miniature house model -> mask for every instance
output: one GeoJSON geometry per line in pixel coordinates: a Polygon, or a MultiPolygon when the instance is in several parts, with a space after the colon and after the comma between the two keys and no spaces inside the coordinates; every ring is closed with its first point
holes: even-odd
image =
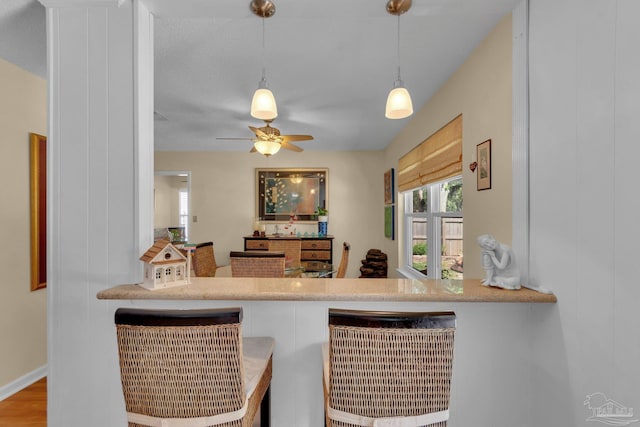
{"type": "Polygon", "coordinates": [[[166,240],[159,240],[151,247],[139,259],[145,263],[144,270],[144,281],[141,286],[152,290],[184,285],[190,283],[188,260],[179,250],[166,240]]]}

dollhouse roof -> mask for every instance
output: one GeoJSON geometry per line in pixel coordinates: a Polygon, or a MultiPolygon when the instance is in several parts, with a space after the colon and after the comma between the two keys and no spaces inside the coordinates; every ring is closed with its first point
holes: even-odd
{"type": "Polygon", "coordinates": [[[167,263],[184,262],[186,261],[186,257],[167,240],[157,240],[140,258],[140,260],[146,263],[155,264],[167,263]],[[163,255],[168,252],[171,252],[171,257],[168,261],[163,255]]]}

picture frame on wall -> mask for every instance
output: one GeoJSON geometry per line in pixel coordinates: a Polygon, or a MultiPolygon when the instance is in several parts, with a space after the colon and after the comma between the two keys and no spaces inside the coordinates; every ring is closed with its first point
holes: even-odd
{"type": "Polygon", "coordinates": [[[388,205],[384,207],[384,229],[385,237],[394,240],[394,205],[388,205]]]}
{"type": "Polygon", "coordinates": [[[491,138],[477,145],[477,150],[476,154],[477,162],[477,191],[486,190],[491,189],[492,180],[491,179],[491,138]]]}
{"type": "Polygon", "coordinates": [[[394,169],[392,168],[384,173],[384,199],[385,205],[393,204],[395,202],[394,181],[394,169]]]}
{"type": "Polygon", "coordinates": [[[46,202],[47,198],[46,189],[47,140],[46,136],[30,133],[29,139],[30,149],[30,247],[31,261],[31,282],[30,287],[31,291],[45,288],[47,283],[46,268],[46,249],[47,245],[46,234],[47,223],[46,222],[46,202]]]}

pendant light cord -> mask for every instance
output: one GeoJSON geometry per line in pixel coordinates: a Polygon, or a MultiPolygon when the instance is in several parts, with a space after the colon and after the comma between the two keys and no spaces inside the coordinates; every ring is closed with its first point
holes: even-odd
{"type": "Polygon", "coordinates": [[[265,19],[266,18],[262,17],[262,80],[266,82],[266,68],[265,61],[266,63],[265,46],[265,19]]]}
{"type": "Polygon", "coordinates": [[[398,14],[397,17],[397,54],[398,74],[398,81],[401,81],[400,66],[400,14],[398,14]]]}

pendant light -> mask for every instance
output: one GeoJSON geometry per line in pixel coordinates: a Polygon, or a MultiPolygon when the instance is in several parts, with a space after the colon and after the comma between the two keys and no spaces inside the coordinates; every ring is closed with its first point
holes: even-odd
{"type": "Polygon", "coordinates": [[[267,120],[271,120],[277,117],[277,107],[275,99],[272,92],[268,88],[264,63],[265,63],[265,18],[271,17],[275,12],[275,5],[270,0],[253,0],[250,4],[250,8],[254,14],[262,18],[262,77],[258,85],[258,89],[254,93],[251,105],[251,116],[258,119],[267,120]]]}
{"type": "Polygon", "coordinates": [[[389,93],[386,104],[385,116],[390,119],[400,119],[408,117],[413,114],[413,110],[411,98],[401,79],[400,68],[400,16],[411,8],[411,0],[389,0],[386,7],[388,13],[397,16],[398,21],[397,26],[397,52],[398,72],[397,79],[394,83],[394,87],[389,93]]]}

